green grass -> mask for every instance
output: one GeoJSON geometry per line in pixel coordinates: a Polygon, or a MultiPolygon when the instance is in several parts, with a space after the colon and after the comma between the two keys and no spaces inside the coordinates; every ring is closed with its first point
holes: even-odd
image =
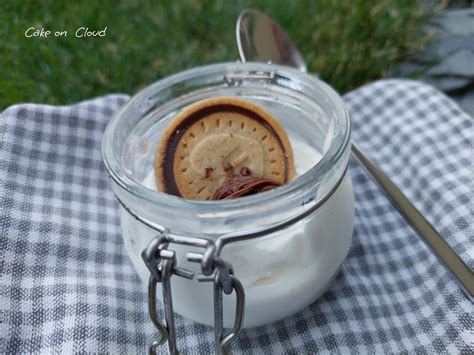
{"type": "Polygon", "coordinates": [[[235,22],[239,12],[246,7],[260,9],[279,21],[301,49],[310,71],[319,73],[321,77],[342,92],[386,75],[390,67],[408,53],[422,45],[421,27],[428,15],[420,10],[419,3],[413,0],[383,1],[350,0],[264,1],[138,1],[34,1],[2,0],[0,4],[0,110],[9,105],[20,102],[40,102],[54,104],[65,104],[112,92],[133,93],[152,82],[177,71],[212,62],[237,60],[238,54],[235,39],[235,22]],[[24,32],[31,26],[54,30],[68,30],[68,38],[26,38],[24,32]],[[96,30],[108,27],[106,37],[83,39],[74,37],[74,31],[83,25],[96,30]]]}

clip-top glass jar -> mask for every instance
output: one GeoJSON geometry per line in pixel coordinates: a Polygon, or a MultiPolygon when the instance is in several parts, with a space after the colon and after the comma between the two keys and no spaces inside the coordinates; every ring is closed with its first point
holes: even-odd
{"type": "MultiPolygon", "coordinates": [[[[173,234],[215,240],[227,234],[243,235],[260,231],[257,237],[230,244],[223,248],[221,258],[232,266],[235,277],[239,279],[245,291],[245,308],[244,327],[251,327],[273,322],[297,312],[317,299],[327,288],[337,273],[348,252],[352,236],[353,216],[353,192],[347,169],[350,151],[350,120],[340,96],[326,84],[315,77],[284,66],[255,63],[223,63],[198,68],[176,74],[159,81],[141,91],[120,110],[109,124],[104,137],[103,154],[114,192],[124,207],[122,213],[122,223],[125,246],[139,275],[147,283],[150,273],[141,257],[142,252],[157,235],[156,225],[173,234]],[[157,191],[153,181],[153,163],[156,148],[165,126],[179,110],[197,101],[216,96],[237,96],[251,101],[265,109],[278,119],[289,135],[293,148],[298,176],[292,181],[271,191],[232,200],[210,201],[187,200],[157,191]]],[[[213,305],[213,289],[209,283],[174,276],[171,283],[174,310],[183,316],[212,326],[214,320],[213,305]]],[[[177,244],[168,246],[176,255],[176,265],[200,273],[200,265],[187,260],[186,253],[200,251],[195,247],[177,244]]],[[[235,309],[235,297],[224,297],[224,326],[232,326],[235,309]]]]}

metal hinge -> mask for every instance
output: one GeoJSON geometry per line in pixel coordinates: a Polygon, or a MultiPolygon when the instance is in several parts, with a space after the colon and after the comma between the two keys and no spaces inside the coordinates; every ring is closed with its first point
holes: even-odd
{"type": "Polygon", "coordinates": [[[142,253],[142,257],[150,272],[148,291],[148,307],[150,318],[159,332],[160,337],[149,345],[149,354],[155,354],[158,346],[168,342],[169,353],[173,355],[179,354],[176,343],[176,336],[171,287],[171,277],[174,275],[192,280],[195,272],[178,266],[175,251],[168,249],[170,244],[179,244],[204,248],[203,253],[188,253],[186,257],[188,261],[201,264],[201,272],[198,276],[198,282],[213,282],[214,292],[214,318],[215,352],[220,355],[225,353],[226,345],[239,333],[243,322],[245,302],[245,295],[243,287],[239,280],[234,275],[232,266],[224,261],[219,255],[221,248],[217,248],[213,241],[201,238],[172,236],[164,232],[152,240],[142,253]],[[223,320],[223,308],[222,297],[223,293],[228,295],[236,291],[236,304],[234,325],[231,331],[224,333],[223,320]],[[156,287],[158,283],[162,284],[163,299],[165,316],[165,322],[161,321],[157,311],[156,298],[156,287]]]}

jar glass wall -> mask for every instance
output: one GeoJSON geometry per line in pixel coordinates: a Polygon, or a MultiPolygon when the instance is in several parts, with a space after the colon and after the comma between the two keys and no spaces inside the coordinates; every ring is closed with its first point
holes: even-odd
{"type": "MultiPolygon", "coordinates": [[[[257,228],[268,228],[287,219],[296,221],[283,230],[227,246],[222,253],[223,259],[230,263],[245,289],[246,297],[244,326],[255,326],[278,320],[299,310],[315,300],[329,285],[347,254],[352,236],[353,210],[352,186],[346,172],[350,151],[350,121],[341,98],[326,84],[314,77],[286,67],[256,63],[222,63],[194,69],[177,74],[157,82],[139,93],[129,101],[111,121],[104,136],[103,154],[114,192],[127,210],[123,209],[122,222],[125,246],[137,271],[144,281],[148,281],[149,273],[139,255],[157,233],[136,219],[132,215],[161,226],[178,235],[216,239],[224,234],[239,232],[244,234],[257,228]],[[153,170],[154,154],[161,135],[168,122],[181,109],[194,102],[216,96],[236,96],[252,101],[275,116],[287,131],[293,146],[299,176],[289,183],[268,192],[227,201],[203,201],[187,200],[159,192],[151,185],[144,182],[153,170]]],[[[212,285],[174,277],[172,281],[174,306],[176,311],[184,316],[203,323],[213,324],[212,285]]],[[[198,265],[187,262],[184,255],[193,248],[173,245],[179,265],[199,272],[198,265]]],[[[227,327],[231,324],[234,310],[233,297],[225,297],[224,302],[224,322],[227,327]]]]}

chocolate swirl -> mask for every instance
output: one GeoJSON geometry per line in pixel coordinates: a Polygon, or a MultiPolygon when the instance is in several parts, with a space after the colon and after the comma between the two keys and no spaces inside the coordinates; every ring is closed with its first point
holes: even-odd
{"type": "Polygon", "coordinates": [[[250,176],[250,170],[247,168],[242,168],[240,175],[234,176],[229,180],[225,181],[215,192],[211,200],[233,199],[244,196],[267,191],[272,189],[281,185],[281,184],[271,179],[250,176]]]}

